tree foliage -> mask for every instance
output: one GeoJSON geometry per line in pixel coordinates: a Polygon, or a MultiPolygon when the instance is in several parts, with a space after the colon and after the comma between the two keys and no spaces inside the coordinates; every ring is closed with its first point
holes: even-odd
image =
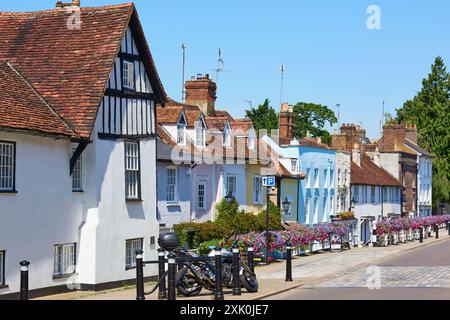
{"type": "Polygon", "coordinates": [[[309,103],[299,102],[294,107],[294,112],[296,115],[296,129],[295,136],[298,138],[302,138],[306,136],[308,131],[315,137],[321,137],[324,143],[331,143],[331,136],[329,132],[324,128],[326,124],[331,126],[337,122],[337,118],[333,110],[331,110],[328,106],[313,103],[309,103]]]}
{"type": "Polygon", "coordinates": [[[405,102],[402,108],[397,109],[397,117],[399,122],[417,125],[419,136],[419,145],[430,151],[437,157],[433,159],[433,203],[435,207],[441,201],[450,201],[450,157],[449,153],[450,147],[450,73],[447,72],[443,59],[438,56],[431,68],[431,72],[427,78],[422,81],[422,88],[413,99],[405,102]]]}
{"type": "Polygon", "coordinates": [[[265,129],[269,132],[278,128],[278,115],[275,109],[270,105],[270,99],[265,99],[264,103],[259,105],[257,108],[252,108],[246,111],[246,117],[252,120],[255,129],[258,134],[260,129],[265,129]]]}

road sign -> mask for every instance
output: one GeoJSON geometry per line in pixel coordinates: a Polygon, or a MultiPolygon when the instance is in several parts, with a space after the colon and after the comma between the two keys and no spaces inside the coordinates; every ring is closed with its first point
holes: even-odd
{"type": "Polygon", "coordinates": [[[262,180],[262,185],[266,187],[275,187],[275,177],[271,176],[267,176],[269,177],[263,177],[262,180]]]}

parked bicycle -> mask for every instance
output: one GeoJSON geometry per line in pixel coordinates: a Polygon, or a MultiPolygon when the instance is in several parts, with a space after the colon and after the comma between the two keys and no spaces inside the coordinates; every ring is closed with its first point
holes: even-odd
{"type": "MultiPolygon", "coordinates": [[[[178,290],[183,296],[190,297],[199,295],[204,288],[210,291],[215,291],[216,275],[216,270],[214,262],[186,262],[178,273],[176,280],[176,285],[178,290]]],[[[257,292],[259,288],[256,273],[252,272],[245,261],[240,256],[240,284],[249,292],[257,292]]],[[[222,265],[223,284],[228,288],[232,288],[233,284],[233,267],[232,252],[222,249],[222,256],[224,257],[222,265]]],[[[178,257],[199,257],[195,253],[179,248],[174,251],[178,257]]],[[[216,247],[210,247],[211,252],[210,252],[209,256],[214,256],[216,250],[220,249],[216,247]]]]}

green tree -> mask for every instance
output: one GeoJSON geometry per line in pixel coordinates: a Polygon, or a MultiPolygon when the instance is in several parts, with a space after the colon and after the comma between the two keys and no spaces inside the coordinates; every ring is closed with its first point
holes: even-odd
{"type": "Polygon", "coordinates": [[[398,124],[398,122],[397,118],[392,115],[391,113],[387,112],[385,112],[384,116],[385,120],[385,124],[398,124]]]}
{"type": "Polygon", "coordinates": [[[324,105],[310,103],[298,102],[294,107],[294,112],[296,115],[296,129],[295,136],[298,138],[302,138],[306,136],[308,131],[315,137],[321,137],[323,142],[329,144],[331,143],[331,136],[329,132],[324,128],[327,123],[331,126],[337,122],[337,118],[333,110],[328,107],[324,105]]]}
{"type": "Polygon", "coordinates": [[[259,138],[259,129],[266,129],[270,134],[270,130],[274,130],[278,128],[278,115],[275,109],[270,105],[270,99],[265,99],[264,103],[259,105],[257,108],[252,108],[246,111],[246,117],[252,120],[254,128],[257,132],[259,138]]]}
{"type": "Polygon", "coordinates": [[[431,72],[426,79],[422,80],[422,88],[413,99],[405,102],[402,108],[397,109],[397,117],[399,122],[404,123],[417,124],[419,136],[419,145],[430,151],[437,157],[433,159],[433,204],[435,208],[440,201],[450,201],[450,156],[449,152],[450,148],[450,75],[447,71],[443,59],[437,56],[434,63],[431,67],[431,72]]]}

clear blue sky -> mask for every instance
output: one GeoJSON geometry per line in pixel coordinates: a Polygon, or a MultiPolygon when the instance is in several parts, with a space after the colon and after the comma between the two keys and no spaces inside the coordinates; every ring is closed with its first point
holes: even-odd
{"type": "MultiPolygon", "coordinates": [[[[243,117],[248,106],[245,100],[252,100],[254,107],[268,97],[278,110],[280,97],[280,64],[286,65],[284,100],[292,104],[303,101],[325,104],[333,108],[337,103],[341,104],[341,122],[363,123],[370,137],[378,137],[382,101],[386,100],[386,111],[392,112],[407,99],[412,98],[420,88],[422,79],[426,76],[435,57],[441,54],[450,69],[450,0],[413,1],[409,0],[317,0],[313,1],[299,0],[270,1],[264,0],[226,0],[221,1],[203,0],[136,0],[135,2],[161,78],[168,94],[177,100],[181,99],[181,43],[187,45],[187,78],[197,73],[212,73],[217,65],[217,49],[221,47],[227,73],[222,73],[219,80],[218,107],[227,110],[237,117],[243,117]],[[381,9],[381,30],[367,30],[367,6],[377,4],[381,9]]],[[[56,0],[12,1],[0,0],[0,11],[27,11],[53,8],[56,0]]],[[[124,0],[81,0],[82,6],[92,6],[122,3],[124,0]]]]}

